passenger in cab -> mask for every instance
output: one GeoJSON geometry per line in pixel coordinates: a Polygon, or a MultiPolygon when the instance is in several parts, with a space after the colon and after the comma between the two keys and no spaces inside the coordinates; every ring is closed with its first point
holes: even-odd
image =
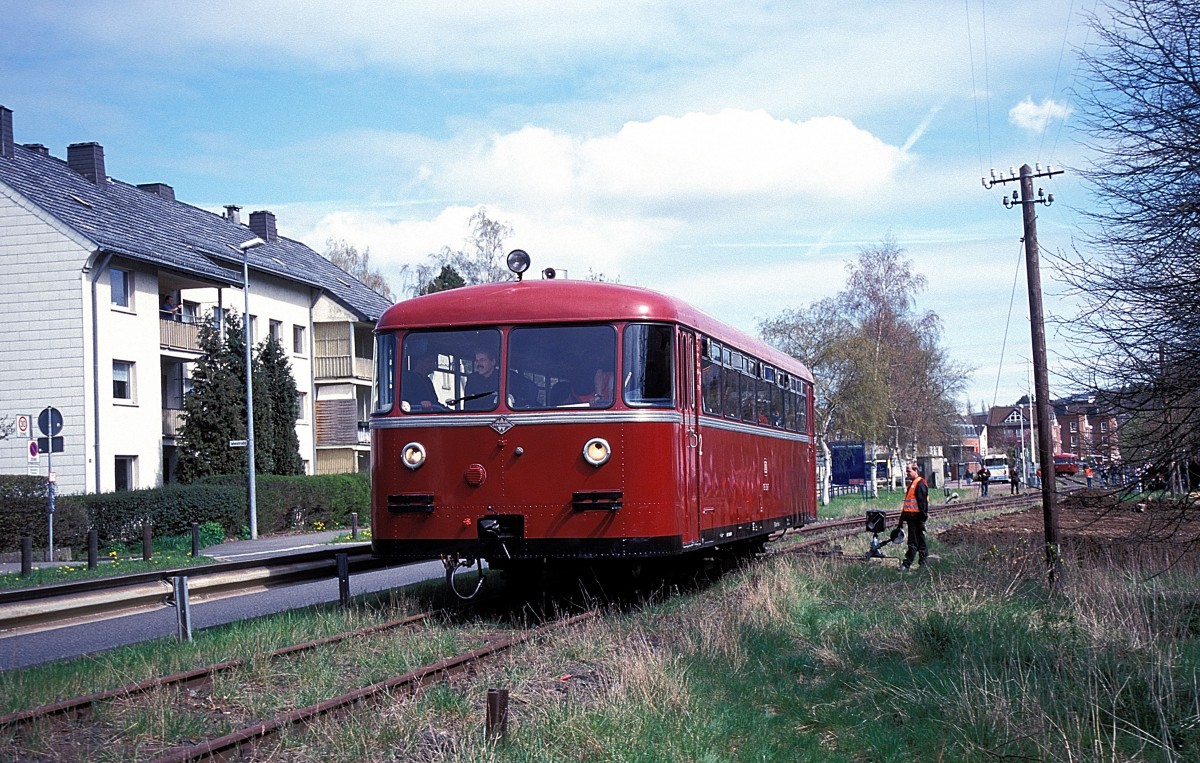
{"type": "Polygon", "coordinates": [[[500,375],[497,371],[497,360],[494,350],[485,348],[476,351],[474,362],[474,372],[467,377],[462,407],[466,410],[491,410],[495,408],[498,398],[500,375]]]}
{"type": "Polygon", "coordinates": [[[614,397],[614,373],[598,367],[590,376],[585,372],[574,373],[572,379],[558,382],[551,389],[549,404],[554,407],[607,407],[612,404],[614,397]]]}
{"type": "Polygon", "coordinates": [[[425,349],[411,357],[411,369],[403,371],[401,379],[401,399],[405,406],[405,411],[421,411],[444,410],[436,394],[433,382],[430,376],[437,367],[437,356],[433,351],[425,349]]]}

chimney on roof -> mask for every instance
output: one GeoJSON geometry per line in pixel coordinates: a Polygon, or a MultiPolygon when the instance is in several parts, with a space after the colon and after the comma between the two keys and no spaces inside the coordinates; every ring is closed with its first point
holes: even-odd
{"type": "Polygon", "coordinates": [[[172,186],[162,183],[150,183],[146,184],[139,184],[137,187],[145,192],[150,193],[171,201],[175,201],[175,194],[172,186]]]}
{"type": "Polygon", "coordinates": [[[14,155],[14,144],[12,116],[13,112],[6,107],[0,105],[0,157],[7,158],[12,158],[14,155]]]}
{"type": "Polygon", "coordinates": [[[103,147],[99,144],[94,142],[82,143],[68,145],[68,164],[71,169],[94,183],[103,186],[107,183],[107,176],[105,172],[104,155],[103,147]]]}
{"type": "Polygon", "coordinates": [[[49,149],[44,144],[36,143],[29,143],[27,144],[22,144],[25,148],[30,150],[43,156],[49,156],[49,149]]]}
{"type": "Polygon", "coordinates": [[[230,204],[223,207],[226,211],[225,215],[225,219],[236,224],[240,224],[240,212],[241,206],[230,204]]]}
{"type": "Polygon", "coordinates": [[[257,211],[250,213],[249,226],[254,233],[260,238],[267,242],[272,242],[277,239],[276,224],[276,219],[274,214],[268,211],[257,211]]]}

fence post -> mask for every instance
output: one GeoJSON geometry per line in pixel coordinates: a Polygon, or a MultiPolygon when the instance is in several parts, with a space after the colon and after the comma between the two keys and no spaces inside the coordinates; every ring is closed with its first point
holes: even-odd
{"type": "Polygon", "coordinates": [[[508,707],[509,691],[506,689],[490,688],[487,693],[486,732],[489,738],[497,740],[505,737],[508,715],[508,707]]]}
{"type": "Polygon", "coordinates": [[[98,531],[94,528],[89,530],[88,535],[88,569],[93,570],[97,568],[98,562],[98,531]]]}
{"type": "Polygon", "coordinates": [[[347,608],[350,604],[349,575],[348,566],[348,553],[336,553],[337,572],[339,584],[339,599],[342,607],[347,608]]]}
{"type": "Polygon", "coordinates": [[[152,547],[151,526],[149,521],[145,521],[143,525],[142,541],[143,549],[143,561],[150,561],[152,557],[152,547]]]}
{"type": "Polygon", "coordinates": [[[32,546],[32,536],[23,536],[21,539],[21,577],[27,577],[31,575],[32,571],[32,557],[33,553],[32,546]]]}
{"type": "Polygon", "coordinates": [[[177,576],[172,578],[173,582],[174,596],[177,613],[177,639],[182,642],[192,642],[192,629],[190,611],[188,576],[177,576]]]}
{"type": "Polygon", "coordinates": [[[200,540],[199,535],[199,523],[193,522],[191,525],[191,534],[192,548],[191,555],[193,559],[197,558],[199,555],[199,544],[200,540]]]}
{"type": "Polygon", "coordinates": [[[358,512],[351,512],[351,530],[352,528],[351,536],[352,540],[358,540],[358,533],[359,529],[358,524],[358,512]]]}

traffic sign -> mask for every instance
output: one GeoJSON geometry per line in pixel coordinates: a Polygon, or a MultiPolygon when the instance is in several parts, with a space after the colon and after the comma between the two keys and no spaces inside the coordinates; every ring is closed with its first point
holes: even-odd
{"type": "Polygon", "coordinates": [[[39,459],[40,449],[36,440],[30,440],[28,444],[28,459],[29,463],[37,463],[39,459]]]}
{"type": "Polygon", "coordinates": [[[64,437],[55,437],[51,438],[45,437],[38,437],[36,443],[40,453],[61,453],[64,449],[64,437]]]}
{"type": "Polygon", "coordinates": [[[54,437],[61,433],[63,426],[63,418],[61,413],[58,409],[51,407],[47,407],[41,411],[38,417],[38,427],[42,434],[47,437],[54,437]]]}
{"type": "Polygon", "coordinates": [[[21,414],[17,416],[16,424],[18,437],[25,438],[29,436],[31,429],[31,417],[26,414],[21,414]]]}
{"type": "Polygon", "coordinates": [[[229,447],[234,448],[247,447],[248,443],[247,439],[237,439],[229,441],[229,447]]]}

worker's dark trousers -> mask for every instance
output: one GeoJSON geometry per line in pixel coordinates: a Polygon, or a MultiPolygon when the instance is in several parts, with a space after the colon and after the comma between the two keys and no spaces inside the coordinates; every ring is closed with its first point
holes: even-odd
{"type": "Polygon", "coordinates": [[[903,512],[901,516],[901,524],[907,524],[906,534],[907,538],[907,550],[903,562],[904,566],[910,566],[915,557],[920,565],[924,565],[927,555],[925,532],[926,515],[915,512],[903,512]]]}

